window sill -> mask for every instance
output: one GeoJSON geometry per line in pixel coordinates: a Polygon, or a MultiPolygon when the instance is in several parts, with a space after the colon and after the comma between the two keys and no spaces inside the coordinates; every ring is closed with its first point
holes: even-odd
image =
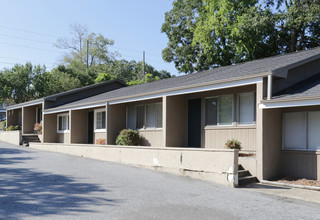
{"type": "Polygon", "coordinates": [[[145,131],[147,132],[150,131],[161,131],[164,129],[160,128],[146,128],[144,129],[139,129],[137,130],[142,132],[145,131]]]}
{"type": "Polygon", "coordinates": [[[101,133],[106,132],[106,129],[95,129],[94,132],[97,133],[101,133]]]}
{"type": "Polygon", "coordinates": [[[218,126],[220,125],[216,126],[212,125],[213,126],[206,126],[205,125],[204,130],[220,130],[235,129],[255,129],[256,127],[255,123],[254,125],[244,125],[230,126],[232,125],[226,126],[218,126]]]}
{"type": "Polygon", "coordinates": [[[282,149],[283,152],[292,153],[300,153],[311,154],[315,154],[320,155],[320,149],[316,150],[311,150],[313,149],[308,150],[304,149],[282,149]]]}
{"type": "Polygon", "coordinates": [[[65,130],[63,131],[57,131],[57,133],[61,134],[65,133],[69,133],[69,130],[65,130]]]}

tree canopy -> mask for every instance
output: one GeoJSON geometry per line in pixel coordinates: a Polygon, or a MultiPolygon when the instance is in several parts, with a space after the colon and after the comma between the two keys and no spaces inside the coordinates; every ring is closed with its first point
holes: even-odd
{"type": "Polygon", "coordinates": [[[174,62],[176,67],[180,72],[191,73],[219,66],[223,66],[251,60],[295,51],[314,47],[320,45],[320,4],[319,0],[268,0],[264,2],[260,2],[257,0],[175,0],[173,3],[173,8],[165,14],[165,22],[163,23],[161,31],[165,33],[169,40],[167,46],[162,52],[163,59],[168,62],[174,62]]]}

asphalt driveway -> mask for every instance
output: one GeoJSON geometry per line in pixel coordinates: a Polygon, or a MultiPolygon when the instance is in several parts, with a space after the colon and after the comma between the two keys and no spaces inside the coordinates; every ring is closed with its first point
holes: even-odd
{"type": "Polygon", "coordinates": [[[235,189],[211,183],[185,177],[177,176],[145,169],[78,157],[46,152],[0,143],[0,219],[320,219],[320,205],[303,201],[259,193],[242,189],[235,189]]]}

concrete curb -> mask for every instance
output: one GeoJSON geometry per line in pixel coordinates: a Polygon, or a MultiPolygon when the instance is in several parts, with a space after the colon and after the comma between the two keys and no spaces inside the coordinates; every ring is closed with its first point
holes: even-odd
{"type": "Polygon", "coordinates": [[[260,183],[272,185],[279,186],[284,186],[289,187],[302,189],[313,190],[320,191],[320,187],[309,186],[299,185],[294,184],[282,183],[271,181],[264,180],[260,180],[260,183]]]}

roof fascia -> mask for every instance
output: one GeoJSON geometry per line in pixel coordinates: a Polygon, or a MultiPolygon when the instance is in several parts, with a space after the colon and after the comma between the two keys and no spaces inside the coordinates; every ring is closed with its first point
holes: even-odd
{"type": "Polygon", "coordinates": [[[32,106],[34,105],[43,104],[43,102],[45,101],[41,100],[36,102],[23,104],[22,102],[22,104],[14,105],[10,107],[7,107],[6,110],[10,110],[17,109],[24,107],[32,106]]]}
{"type": "Polygon", "coordinates": [[[260,103],[259,105],[259,109],[268,109],[279,108],[298,107],[309,106],[320,105],[320,97],[307,97],[309,98],[291,99],[280,100],[270,101],[265,101],[260,103]]]}

